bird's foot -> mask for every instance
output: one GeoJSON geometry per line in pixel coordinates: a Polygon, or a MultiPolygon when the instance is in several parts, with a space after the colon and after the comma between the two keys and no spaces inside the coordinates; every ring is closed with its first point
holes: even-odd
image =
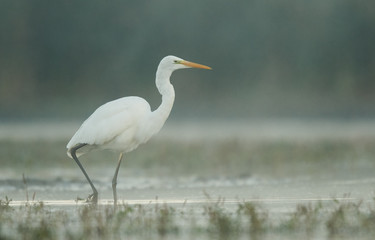
{"type": "Polygon", "coordinates": [[[74,201],[77,203],[81,201],[82,201],[86,200],[78,196],[77,197],[74,201]]]}
{"type": "Polygon", "coordinates": [[[87,198],[85,202],[88,203],[96,205],[98,201],[98,194],[96,193],[92,193],[94,194],[90,194],[87,198]]]}

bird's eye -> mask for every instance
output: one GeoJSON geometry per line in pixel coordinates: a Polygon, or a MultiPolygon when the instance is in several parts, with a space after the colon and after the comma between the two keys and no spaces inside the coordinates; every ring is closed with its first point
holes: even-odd
{"type": "Polygon", "coordinates": [[[175,62],[176,64],[180,62],[178,60],[174,60],[174,64],[175,62]]]}

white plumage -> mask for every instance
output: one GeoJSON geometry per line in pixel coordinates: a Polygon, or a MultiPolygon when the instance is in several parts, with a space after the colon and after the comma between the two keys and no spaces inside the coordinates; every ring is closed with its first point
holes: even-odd
{"type": "Polygon", "coordinates": [[[121,163],[123,153],[131,151],[138,147],[141,144],[146,142],[155,134],[159,132],[168,117],[173,105],[175,96],[174,89],[170,82],[170,77],[173,71],[179,69],[192,67],[196,68],[211,69],[211,68],[200,64],[189,62],[174,56],[167,56],[161,60],[156,73],[156,85],[162,97],[162,103],[155,111],[151,111],[150,106],[147,101],[139,97],[125,97],[107,103],[101,106],[84,122],[71,139],[67,145],[68,152],[68,156],[74,159],[82,171],[94,192],[89,196],[88,201],[97,203],[97,197],[98,193],[86,172],[77,158],[93,149],[109,149],[121,152],[112,183],[115,206],[117,202],[117,195],[116,188],[118,171],[121,163]]]}
{"type": "Polygon", "coordinates": [[[151,108],[147,101],[138,97],[125,97],[107,103],[99,107],[81,126],[71,139],[67,145],[67,148],[70,149],[80,144],[84,143],[88,145],[89,149],[86,150],[85,147],[80,148],[80,154],[76,154],[79,156],[90,150],[90,146],[100,149],[109,149],[124,152],[128,152],[136,148],[139,144],[143,143],[142,139],[137,138],[137,133],[142,124],[139,120],[147,118],[147,116],[151,114],[151,108]]]}

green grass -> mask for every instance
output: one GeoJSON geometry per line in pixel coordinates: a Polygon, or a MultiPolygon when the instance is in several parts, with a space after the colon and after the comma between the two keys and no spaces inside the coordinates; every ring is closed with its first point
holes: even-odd
{"type": "Polygon", "coordinates": [[[16,207],[9,207],[10,199],[0,200],[0,239],[122,239],[126,238],[135,239],[239,239],[247,238],[252,239],[273,238],[278,235],[278,239],[314,239],[319,236],[327,235],[331,239],[372,239],[375,233],[375,201],[370,203],[363,209],[363,202],[336,201],[334,206],[326,206],[321,203],[300,205],[284,218],[275,222],[272,217],[261,205],[249,202],[240,203],[234,210],[225,206],[221,199],[214,201],[209,201],[199,208],[190,208],[186,206],[173,207],[165,204],[145,205],[133,205],[121,204],[116,210],[111,206],[78,206],[65,209],[58,209],[46,206],[42,202],[16,207]]]}
{"type": "MultiPolygon", "coordinates": [[[[372,176],[375,169],[375,139],[358,139],[303,141],[243,141],[232,139],[232,140],[188,142],[160,141],[155,140],[140,147],[135,151],[127,154],[122,167],[135,170],[136,174],[143,173],[147,175],[156,177],[166,174],[170,176],[185,176],[212,177],[216,176],[231,177],[248,177],[255,174],[270,177],[311,176],[347,176],[349,172],[351,176],[372,176]]],[[[37,171],[38,169],[59,168],[63,169],[76,168],[75,162],[66,156],[65,141],[46,141],[18,142],[2,140],[0,144],[0,162],[3,169],[9,168],[17,171],[21,174],[28,171],[37,171]]],[[[118,155],[110,151],[90,152],[81,157],[83,165],[89,168],[115,168],[118,155]]]]}

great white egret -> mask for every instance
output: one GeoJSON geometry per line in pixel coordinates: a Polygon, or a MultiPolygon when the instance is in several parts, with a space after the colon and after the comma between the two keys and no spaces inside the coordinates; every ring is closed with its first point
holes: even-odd
{"type": "Polygon", "coordinates": [[[88,197],[87,201],[96,204],[98,200],[98,193],[87,173],[78,159],[78,157],[94,149],[108,149],[120,152],[117,166],[113,178],[112,183],[114,202],[115,206],[117,203],[117,193],[116,189],[118,173],[122,159],[124,153],[130,152],[142,144],[146,142],[161,129],[169,115],[173,105],[175,97],[175,91],[170,81],[170,77],[173,71],[185,68],[196,68],[211,69],[210,67],[203,65],[187,61],[174,56],[166,56],[160,62],[156,72],[156,86],[159,92],[162,96],[162,103],[156,110],[152,111],[147,101],[142,98],[133,96],[120,98],[109,102],[97,108],[94,112],[81,126],[71,139],[67,145],[67,153],[69,157],[73,158],[83,173],[92,188],[93,193],[88,197]]]}

